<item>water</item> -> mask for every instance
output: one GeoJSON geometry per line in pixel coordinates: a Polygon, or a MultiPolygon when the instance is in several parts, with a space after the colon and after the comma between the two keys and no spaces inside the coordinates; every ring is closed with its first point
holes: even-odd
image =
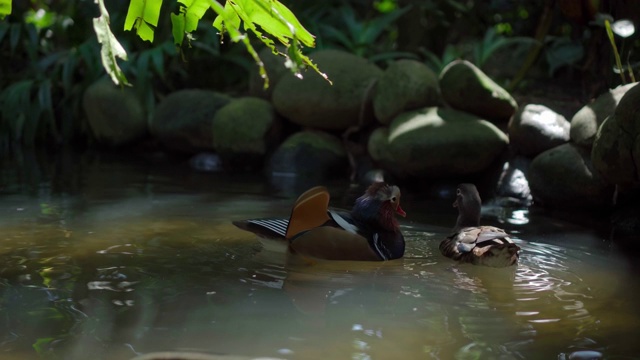
{"type": "MultiPolygon", "coordinates": [[[[0,359],[127,359],[155,351],[194,351],[208,354],[294,359],[559,359],[577,351],[596,350],[609,359],[639,358],[638,334],[640,289],[633,254],[626,254],[597,231],[520,209],[484,208],[484,222],[500,225],[515,233],[523,250],[519,266],[508,269],[495,269],[456,264],[438,254],[438,245],[456,216],[449,204],[424,200],[409,191],[403,198],[403,208],[410,214],[402,223],[407,240],[406,258],[384,263],[335,262],[306,266],[289,262],[284,254],[265,251],[255,237],[232,226],[229,220],[265,216],[287,216],[292,199],[275,193],[260,180],[190,172],[186,166],[153,159],[132,160],[110,159],[99,156],[52,161],[29,166],[4,160],[0,185],[0,359]]],[[[349,203],[354,195],[344,183],[331,186],[335,206],[349,203]]]]}

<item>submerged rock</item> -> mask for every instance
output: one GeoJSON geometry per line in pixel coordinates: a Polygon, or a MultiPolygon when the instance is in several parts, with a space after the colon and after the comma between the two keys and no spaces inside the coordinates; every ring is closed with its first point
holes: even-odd
{"type": "Polygon", "coordinates": [[[196,154],[189,159],[189,165],[194,169],[198,171],[205,172],[218,172],[222,170],[222,162],[218,154],[207,152],[204,152],[196,154]]]}
{"type": "Polygon", "coordinates": [[[633,86],[621,99],[613,115],[606,119],[599,128],[593,144],[591,155],[595,169],[610,183],[625,186],[634,186],[640,183],[640,86],[633,86]]]}
{"type": "Polygon", "coordinates": [[[302,79],[297,78],[292,74],[285,74],[274,89],[272,101],[278,112],[291,121],[302,126],[319,129],[342,130],[360,123],[361,117],[363,122],[369,122],[373,120],[373,114],[371,102],[375,83],[383,71],[365,59],[345,52],[334,50],[324,50],[313,53],[311,57],[334,84],[332,85],[313,71],[307,71],[302,79]]]}
{"type": "Polygon", "coordinates": [[[140,101],[136,96],[134,90],[130,88],[117,86],[106,77],[89,86],[86,90],[83,97],[83,105],[89,126],[93,135],[100,143],[111,146],[119,146],[131,143],[147,135],[148,131],[145,111],[140,101]]]}
{"type": "Polygon", "coordinates": [[[213,150],[212,127],[213,118],[218,110],[229,103],[231,98],[225,95],[211,91],[203,90],[180,90],[169,95],[159,104],[151,121],[150,128],[153,135],[166,147],[172,150],[189,153],[195,153],[205,150],[213,150]]]}
{"type": "Polygon", "coordinates": [[[261,166],[265,155],[274,148],[279,140],[282,126],[281,122],[272,106],[268,101],[258,98],[247,97],[232,100],[229,104],[220,109],[213,118],[213,146],[222,159],[225,169],[246,169],[261,166]]]}
{"type": "Polygon", "coordinates": [[[379,162],[387,169],[399,176],[411,176],[435,178],[476,173],[485,169],[505,150],[508,142],[507,136],[492,124],[467,113],[445,108],[430,107],[401,114],[393,120],[388,128],[378,128],[371,134],[368,144],[369,152],[373,159],[379,162]]]}
{"type": "Polygon", "coordinates": [[[479,116],[490,121],[507,121],[513,115],[517,108],[517,104],[513,97],[504,89],[497,84],[472,63],[464,60],[457,60],[452,62],[443,69],[440,75],[440,87],[443,99],[451,106],[457,109],[465,111],[479,116]]]}
{"type": "Polygon", "coordinates": [[[399,60],[391,64],[383,73],[378,82],[373,100],[374,112],[377,119],[384,124],[389,124],[394,117],[404,111],[412,110],[428,106],[434,106],[439,105],[440,100],[437,75],[423,63],[413,60],[399,60]]]}
{"type": "Polygon", "coordinates": [[[561,115],[542,105],[530,104],[520,108],[509,121],[508,130],[511,147],[521,154],[527,156],[534,156],[544,151],[569,141],[569,135],[570,123],[561,115]]]}
{"type": "Polygon", "coordinates": [[[603,178],[595,171],[591,162],[589,151],[573,144],[564,144],[539,154],[533,161],[529,168],[528,178],[534,200],[544,206],[556,208],[588,208],[595,209],[610,206],[613,196],[613,187],[607,184],[603,178]]]}
{"type": "Polygon", "coordinates": [[[622,85],[599,96],[596,100],[580,109],[573,117],[571,121],[570,134],[571,140],[576,144],[587,147],[591,147],[595,138],[598,129],[607,117],[613,114],[618,104],[627,91],[638,83],[631,83],[633,84],[622,85]]]}

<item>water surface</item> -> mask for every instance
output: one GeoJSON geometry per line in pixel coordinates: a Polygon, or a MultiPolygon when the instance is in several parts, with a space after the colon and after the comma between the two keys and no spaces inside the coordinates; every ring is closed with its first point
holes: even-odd
{"type": "MultiPolygon", "coordinates": [[[[276,193],[258,178],[196,173],[184,166],[163,162],[94,158],[72,160],[32,167],[3,167],[0,195],[0,358],[5,359],[55,358],[60,359],[127,359],[154,351],[194,351],[211,354],[290,359],[557,359],[579,350],[596,350],[609,359],[637,359],[640,288],[632,258],[596,231],[522,209],[485,208],[483,221],[512,230],[523,250],[520,265],[505,270],[455,264],[439,254],[438,245],[457,215],[448,203],[422,200],[419,195],[405,192],[402,206],[410,215],[401,223],[407,239],[406,258],[384,263],[335,262],[307,266],[291,263],[285,254],[265,251],[255,237],[232,226],[230,220],[266,216],[287,216],[293,199],[276,193]]],[[[331,185],[334,206],[349,204],[355,193],[345,183],[331,185]]]]}

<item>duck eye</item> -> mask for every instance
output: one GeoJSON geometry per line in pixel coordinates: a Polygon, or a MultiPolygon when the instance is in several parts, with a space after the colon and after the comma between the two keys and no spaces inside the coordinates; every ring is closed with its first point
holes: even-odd
{"type": "Polygon", "coordinates": [[[457,196],[460,196],[461,194],[461,190],[459,189],[458,188],[456,192],[457,196]]]}
{"type": "Polygon", "coordinates": [[[394,196],[390,199],[391,201],[392,202],[396,202],[397,199],[396,196],[394,196]]]}

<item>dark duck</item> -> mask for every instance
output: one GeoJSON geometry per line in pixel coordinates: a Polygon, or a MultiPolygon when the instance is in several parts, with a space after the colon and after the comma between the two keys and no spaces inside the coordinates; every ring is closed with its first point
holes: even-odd
{"type": "Polygon", "coordinates": [[[400,188],[380,182],[372,184],[356,201],[351,211],[329,209],[330,194],[325,187],[315,187],[300,195],[294,205],[289,219],[252,219],[232,222],[239,228],[255,233],[260,238],[285,242],[290,252],[310,259],[365,261],[381,261],[402,258],[405,250],[405,242],[395,215],[407,216],[400,205],[400,188]]]}
{"type": "Polygon", "coordinates": [[[453,206],[458,208],[459,214],[451,235],[442,241],[439,248],[443,255],[460,262],[493,267],[507,267],[517,263],[520,249],[503,229],[492,226],[480,226],[481,204],[481,198],[474,184],[460,184],[457,189],[457,197],[453,206]]]}

